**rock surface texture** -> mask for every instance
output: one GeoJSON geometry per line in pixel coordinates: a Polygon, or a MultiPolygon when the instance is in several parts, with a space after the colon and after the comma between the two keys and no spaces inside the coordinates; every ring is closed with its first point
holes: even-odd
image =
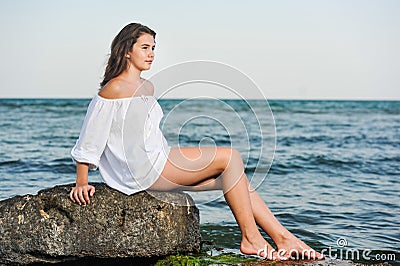
{"type": "Polygon", "coordinates": [[[69,193],[74,184],[68,184],[40,191],[35,195],[17,196],[0,202],[0,263],[11,264],[26,264],[40,262],[48,262],[52,263],[72,260],[84,257],[101,258],[114,258],[153,257],[181,253],[199,251],[200,244],[199,212],[192,199],[189,195],[183,193],[161,192],[142,192],[129,196],[110,188],[103,184],[93,184],[96,188],[96,193],[91,199],[92,204],[85,206],[80,206],[72,202],[69,198],[69,193]]]}

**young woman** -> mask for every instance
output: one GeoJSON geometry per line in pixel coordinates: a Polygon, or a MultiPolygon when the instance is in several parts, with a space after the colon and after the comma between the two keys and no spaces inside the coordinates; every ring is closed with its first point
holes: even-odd
{"type": "Polygon", "coordinates": [[[88,170],[99,168],[102,177],[108,185],[128,195],[143,190],[159,190],[163,191],[176,190],[202,191],[207,190],[222,190],[227,203],[232,211],[242,233],[240,249],[243,254],[254,254],[270,260],[287,259],[294,253],[302,254],[311,259],[323,259],[322,255],[316,252],[282,226],[255,190],[251,188],[247,177],[244,172],[243,160],[237,150],[227,147],[197,147],[171,148],[160,131],[159,124],[163,114],[154,96],[154,89],[151,83],[141,77],[141,72],[150,68],[154,58],[155,32],[147,27],[137,23],[131,23],[124,27],[112,41],[111,52],[99,93],[91,100],[78,140],[71,153],[76,165],[76,185],[70,193],[71,200],[79,204],[90,204],[90,198],[95,192],[95,188],[88,184],[88,170]],[[278,248],[278,252],[264,239],[258,229],[258,224],[273,240],[278,248]],[[128,142],[123,137],[124,128],[130,129],[128,142]]]}

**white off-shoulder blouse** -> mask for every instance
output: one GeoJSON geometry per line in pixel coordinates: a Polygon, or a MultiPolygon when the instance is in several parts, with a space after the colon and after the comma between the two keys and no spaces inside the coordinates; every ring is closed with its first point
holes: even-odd
{"type": "Polygon", "coordinates": [[[71,152],[74,162],[88,163],[91,170],[99,169],[102,178],[107,185],[129,195],[149,188],[159,177],[167,161],[170,148],[159,127],[160,122],[163,116],[163,111],[155,97],[142,95],[130,98],[107,99],[97,95],[90,102],[79,137],[71,152]]]}

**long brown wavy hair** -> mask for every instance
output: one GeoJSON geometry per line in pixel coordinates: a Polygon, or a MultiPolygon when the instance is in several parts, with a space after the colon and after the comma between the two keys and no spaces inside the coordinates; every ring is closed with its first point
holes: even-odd
{"type": "Polygon", "coordinates": [[[111,46],[111,51],[105,71],[103,80],[100,84],[101,88],[107,84],[110,80],[120,75],[123,71],[127,69],[128,65],[126,54],[130,51],[137,40],[141,35],[146,33],[151,35],[155,38],[156,33],[148,27],[138,23],[130,23],[123,28],[116,36],[113,40],[111,46]]]}

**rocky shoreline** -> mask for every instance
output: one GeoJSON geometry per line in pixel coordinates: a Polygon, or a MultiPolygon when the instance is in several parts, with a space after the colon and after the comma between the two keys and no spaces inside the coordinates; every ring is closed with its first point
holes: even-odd
{"type": "Polygon", "coordinates": [[[69,193],[74,184],[67,184],[39,191],[37,195],[16,196],[12,198],[0,201],[0,263],[9,264],[54,263],[71,263],[75,260],[88,262],[102,260],[103,262],[119,260],[151,260],[168,255],[180,253],[197,252],[200,248],[200,235],[199,212],[191,197],[184,193],[162,192],[142,192],[129,196],[119,192],[101,183],[95,183],[96,191],[91,204],[86,206],[80,206],[72,202],[69,198],[69,193]]]}

